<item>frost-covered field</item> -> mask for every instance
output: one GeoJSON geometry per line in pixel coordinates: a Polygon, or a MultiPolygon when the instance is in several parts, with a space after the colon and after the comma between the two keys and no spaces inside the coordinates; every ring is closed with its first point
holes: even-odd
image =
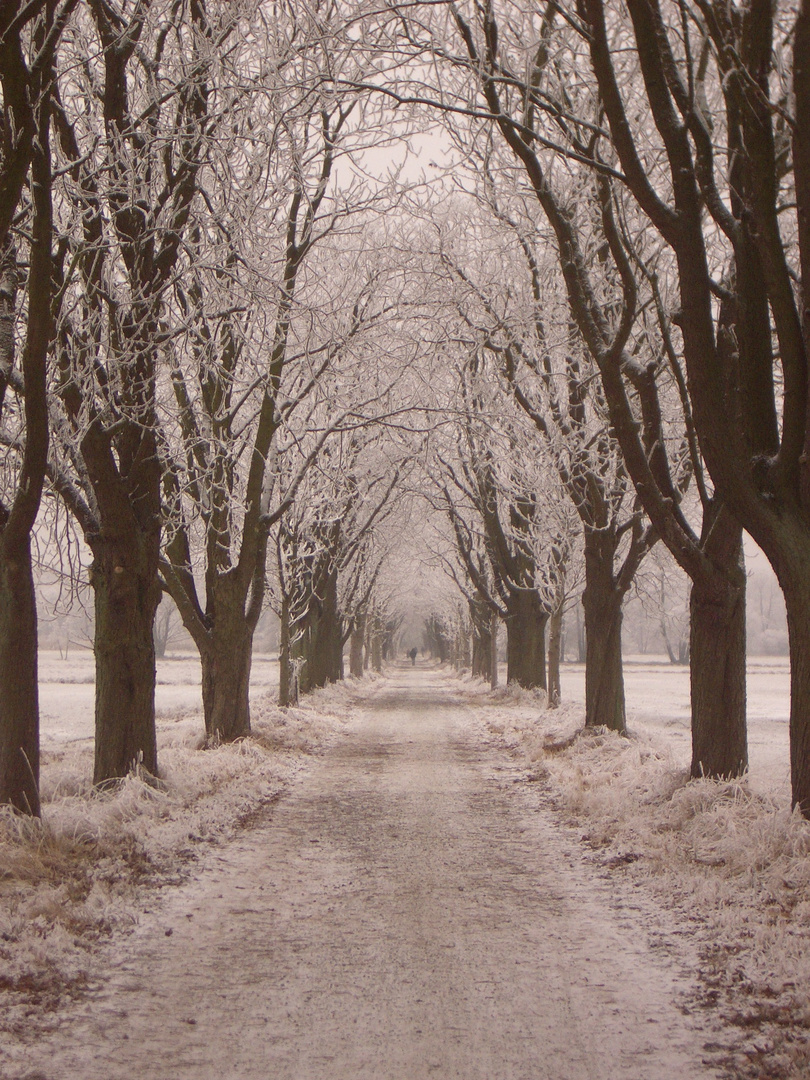
{"type": "MultiPolygon", "coordinates": [[[[789,705],[789,665],[786,657],[751,657],[748,661],[747,703],[751,790],[761,794],[790,800],[790,779],[788,739],[789,705]]],[[[689,667],[671,665],[665,657],[625,657],[625,685],[629,726],[631,730],[661,740],[667,745],[676,764],[688,766],[691,752],[690,734],[689,667]]],[[[563,695],[569,702],[584,703],[584,665],[568,664],[563,667],[563,695]]]]}
{"type": "Polygon", "coordinates": [[[352,714],[353,692],[350,684],[313,694],[297,709],[280,710],[274,705],[278,666],[274,658],[256,656],[251,685],[253,739],[204,750],[198,660],[188,656],[158,662],[157,719],[160,785],[156,786],[133,774],[114,791],[98,793],[92,791],[93,661],[89,652],[72,651],[65,660],[56,653],[43,653],[40,658],[43,821],[31,823],[0,812],[0,991],[6,990],[0,1011],[0,1032],[28,1024],[31,1013],[41,1017],[63,995],[92,981],[96,945],[135,925],[147,891],[184,879],[207,844],[227,838],[264,805],[275,800],[312,753],[330,742],[352,714]]]}
{"type": "Polygon", "coordinates": [[[462,693],[477,707],[489,733],[526,760],[527,780],[542,782],[550,800],[578,840],[584,842],[605,874],[653,891],[663,904],[674,908],[695,931],[700,948],[705,1004],[714,1005],[743,1038],[711,1048],[726,1054],[730,1077],[807,1079],[810,1074],[810,825],[790,811],[788,742],[789,671],[785,660],[755,657],[749,664],[748,702],[751,776],[738,783],[689,782],[688,673],[664,663],[628,661],[626,679],[630,740],[605,731],[573,737],[582,724],[583,673],[577,665],[563,671],[563,705],[548,711],[534,694],[505,688],[490,692],[479,683],[467,682],[462,693]]]}

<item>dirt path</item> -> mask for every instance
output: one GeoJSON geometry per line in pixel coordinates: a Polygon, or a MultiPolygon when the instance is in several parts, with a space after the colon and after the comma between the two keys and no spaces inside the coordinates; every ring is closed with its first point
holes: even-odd
{"type": "Polygon", "coordinates": [[[209,856],[196,881],[173,891],[133,937],[108,981],[60,1018],[54,1031],[29,1049],[18,1075],[29,1080],[419,1080],[688,1080],[716,1075],[700,1058],[708,1034],[693,1030],[676,1003],[683,986],[667,958],[649,947],[641,911],[620,906],[596,871],[580,862],[538,803],[537,784],[515,784],[520,769],[474,736],[476,728],[437,673],[405,669],[379,691],[356,727],[304,776],[266,822],[209,856]]]}

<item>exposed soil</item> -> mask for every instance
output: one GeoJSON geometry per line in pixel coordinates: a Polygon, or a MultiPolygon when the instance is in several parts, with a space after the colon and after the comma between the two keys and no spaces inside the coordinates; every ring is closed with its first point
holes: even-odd
{"type": "Polygon", "coordinates": [[[302,776],[264,819],[203,859],[195,879],[166,893],[117,953],[100,984],[56,1011],[34,1040],[5,1048],[13,1069],[4,1080],[446,1080],[680,1080],[718,1076],[703,1047],[713,1039],[711,1012],[689,1013],[683,1004],[694,991],[689,940],[661,922],[649,903],[588,862],[543,805],[539,785],[491,742],[438,672],[406,668],[382,686],[352,729],[302,776]]]}

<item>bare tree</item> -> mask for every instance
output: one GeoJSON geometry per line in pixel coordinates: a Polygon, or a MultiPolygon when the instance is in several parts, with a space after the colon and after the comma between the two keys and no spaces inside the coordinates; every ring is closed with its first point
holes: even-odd
{"type": "Polygon", "coordinates": [[[0,473],[0,800],[25,813],[39,815],[39,723],[37,677],[37,619],[31,556],[31,532],[38,513],[46,470],[49,438],[46,362],[53,332],[53,238],[51,125],[54,55],[61,33],[75,3],[5,3],[0,12],[0,85],[3,89],[0,128],[0,442],[11,448],[0,473]],[[22,265],[27,262],[25,305],[18,309],[22,265]],[[20,240],[27,249],[27,260],[20,250],[20,240]]]}
{"type": "MultiPolygon", "coordinates": [[[[693,774],[732,775],[746,768],[744,592],[740,527],[723,499],[714,498],[701,481],[701,462],[673,337],[657,284],[617,210],[615,182],[623,178],[611,165],[602,122],[602,100],[595,90],[580,20],[562,5],[550,2],[540,10],[511,6],[508,20],[498,4],[490,1],[466,13],[460,4],[449,11],[449,22],[431,33],[432,47],[444,63],[467,72],[464,81],[435,104],[474,120],[479,130],[499,133],[503,147],[523,175],[533,200],[550,227],[573,324],[602,377],[606,406],[629,473],[656,529],[694,582],[692,597],[693,774]],[[669,367],[682,397],[691,471],[698,477],[703,506],[703,530],[697,535],[680,508],[685,472],[669,460],[659,385],[669,367]],[[638,317],[653,301],[659,313],[661,342],[649,347],[648,334],[635,330],[638,317]],[[653,297],[640,304],[638,277],[645,278],[653,297]],[[461,53],[447,46],[454,29],[461,53]],[[471,84],[477,93],[472,106],[466,90],[471,84]],[[525,49],[529,39],[535,44],[530,58],[525,49]]],[[[530,264],[537,256],[530,250],[531,231],[523,227],[521,241],[530,264]]],[[[623,77],[632,85],[632,56],[624,61],[623,77]]]]}
{"type": "MultiPolygon", "coordinates": [[[[278,569],[275,600],[282,622],[280,701],[286,706],[299,695],[343,677],[343,648],[350,635],[354,619],[358,617],[366,632],[378,633],[373,604],[379,564],[372,559],[372,537],[393,509],[392,497],[400,476],[400,466],[374,453],[378,439],[361,430],[334,436],[324,447],[316,468],[309,471],[301,499],[287,510],[279,522],[277,545],[278,569]]],[[[359,665],[355,657],[355,675],[359,665]]]]}
{"type": "MultiPolygon", "coordinates": [[[[272,466],[279,442],[306,438],[307,403],[326,374],[342,366],[357,340],[382,314],[379,283],[360,255],[355,265],[340,265],[339,247],[354,243],[376,203],[384,203],[386,192],[350,174],[351,160],[389,136],[364,118],[364,94],[335,91],[335,72],[355,70],[358,62],[338,4],[330,3],[311,10],[303,5],[281,6],[270,21],[262,8],[229,59],[233,80],[227,130],[218,138],[192,231],[193,272],[175,283],[174,306],[182,333],[171,343],[171,383],[174,400],[167,404],[162,433],[167,469],[164,490],[169,519],[160,574],[201,654],[206,732],[211,739],[228,741],[250,733],[249,678],[253,634],[262,609],[269,531],[293,503],[304,470],[316,460],[320,444],[312,445],[282,493],[273,484],[272,466]],[[240,70],[256,71],[248,86],[240,86],[240,70]]],[[[333,420],[319,425],[324,438],[333,420]]]]}
{"type": "MultiPolygon", "coordinates": [[[[769,556],[785,595],[791,647],[791,764],[793,801],[810,816],[810,649],[807,496],[808,487],[807,320],[801,296],[805,287],[808,138],[810,83],[806,60],[810,31],[810,12],[803,3],[795,17],[787,6],[754,3],[733,10],[715,2],[663,5],[654,0],[630,3],[622,31],[632,41],[639,71],[633,73],[633,105],[627,104],[627,58],[613,47],[603,6],[589,1],[577,6],[624,187],[674,255],[679,309],[673,317],[682,346],[695,429],[718,495],[769,556]],[[792,66],[783,44],[794,38],[792,66]],[[788,110],[791,91],[796,113],[788,110]]],[[[691,644],[712,662],[712,640],[691,644]]]]}
{"type": "Polygon", "coordinates": [[[621,651],[621,608],[637,570],[656,537],[640,507],[611,428],[607,406],[586,348],[557,291],[557,276],[545,270],[543,252],[538,253],[528,234],[495,203],[490,206],[498,240],[499,278],[495,282],[479,255],[477,268],[463,266],[463,253],[444,249],[442,259],[449,272],[466,290],[464,321],[491,359],[490,370],[504,381],[533,426],[538,445],[524,451],[551,462],[582,523],[585,567],[586,673],[586,725],[605,724],[622,732],[626,727],[621,651]]]}
{"type": "Polygon", "coordinates": [[[157,768],[154,711],[155,662],[152,626],[160,595],[157,573],[161,536],[161,467],[156,426],[157,384],[164,339],[167,290],[183,257],[183,239],[210,137],[209,84],[214,59],[234,25],[222,6],[211,16],[204,1],[119,5],[93,0],[76,20],[61,59],[56,120],[63,175],[59,204],[61,232],[57,277],[65,299],[58,332],[57,381],[52,398],[56,436],[51,467],[52,482],[78,519],[94,560],[89,572],[95,598],[96,712],[95,783],[122,776],[136,763],[152,774],[157,768]]]}

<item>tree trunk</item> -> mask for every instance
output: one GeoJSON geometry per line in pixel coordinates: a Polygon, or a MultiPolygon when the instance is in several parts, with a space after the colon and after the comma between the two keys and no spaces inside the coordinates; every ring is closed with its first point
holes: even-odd
{"type": "Polygon", "coordinates": [[[491,677],[491,672],[490,668],[492,655],[491,633],[489,623],[484,624],[477,624],[473,631],[471,668],[473,676],[479,677],[489,681],[491,677]]]}
{"type": "Polygon", "coordinates": [[[161,593],[157,578],[158,536],[146,540],[138,537],[95,545],[91,577],[95,598],[95,634],[94,643],[96,682],[94,784],[125,776],[138,764],[154,776],[157,772],[154,693],[156,678],[153,624],[161,593]]]}
{"type": "Polygon", "coordinates": [[[790,687],[791,693],[789,734],[790,748],[792,800],[804,817],[810,819],[810,561],[805,553],[797,553],[794,545],[795,563],[791,558],[791,565],[783,568],[779,578],[786,603],[790,659],[790,687]]]}
{"type": "Polygon", "coordinates": [[[604,531],[585,530],[586,584],[582,599],[584,612],[586,661],[586,726],[605,726],[622,734],[626,734],[626,718],[621,645],[622,605],[624,594],[617,588],[614,575],[615,540],[604,531]]]}
{"type": "Polygon", "coordinates": [[[549,625],[548,658],[548,703],[549,707],[555,708],[561,700],[560,669],[562,638],[563,604],[561,604],[550,614],[549,625]]]}
{"type": "Polygon", "coordinates": [[[545,644],[545,627],[548,620],[548,613],[543,607],[537,592],[528,589],[511,593],[508,602],[508,612],[506,620],[507,634],[507,683],[515,682],[527,689],[537,688],[546,689],[545,644]]]}
{"type": "Polygon", "coordinates": [[[9,804],[21,812],[38,816],[40,812],[39,791],[39,732],[37,658],[37,623],[35,595],[31,563],[30,541],[27,535],[23,544],[15,545],[16,550],[10,552],[0,537],[0,689],[0,803],[9,804]]]}
{"type": "Polygon", "coordinates": [[[290,634],[290,612],[288,600],[285,596],[282,600],[280,619],[279,664],[279,705],[284,708],[297,704],[298,700],[298,688],[296,674],[291,655],[290,634]]]}
{"type": "Polygon", "coordinates": [[[576,618],[577,657],[578,663],[584,663],[586,658],[585,628],[581,608],[581,603],[577,603],[575,608],[576,618]]]}
{"type": "Polygon", "coordinates": [[[491,616],[490,633],[491,658],[490,661],[490,689],[496,689],[499,683],[498,660],[498,640],[499,618],[498,614],[493,612],[491,616]]]}
{"type": "Polygon", "coordinates": [[[310,690],[324,687],[329,683],[339,681],[341,677],[341,665],[343,638],[341,621],[339,616],[337,588],[338,584],[337,571],[330,573],[324,582],[323,595],[320,599],[313,598],[314,605],[309,621],[311,632],[306,661],[306,689],[310,690]]]}
{"type": "Polygon", "coordinates": [[[213,744],[229,742],[250,735],[250,719],[249,690],[252,655],[253,634],[243,620],[243,626],[215,627],[210,646],[201,650],[202,682],[202,693],[206,735],[208,741],[213,744]]]}
{"type": "Polygon", "coordinates": [[[471,661],[470,634],[461,626],[457,632],[455,643],[455,667],[458,669],[470,669],[471,661]]]}
{"type": "MultiPolygon", "coordinates": [[[[690,599],[690,664],[692,719],[692,752],[691,775],[725,778],[743,775],[748,765],[746,722],[746,613],[745,608],[746,578],[742,547],[742,530],[730,518],[724,518],[734,532],[732,545],[721,571],[708,578],[698,574],[693,582],[690,599]]],[[[724,528],[723,521],[716,521],[715,532],[724,528]]]]}
{"type": "Polygon", "coordinates": [[[374,672],[378,673],[382,673],[382,648],[383,638],[381,633],[376,630],[372,632],[371,643],[371,665],[374,672]]]}
{"type": "Polygon", "coordinates": [[[355,623],[350,640],[350,676],[357,678],[362,678],[364,671],[363,652],[363,648],[365,636],[365,630],[366,616],[361,614],[356,617],[355,623]]]}

